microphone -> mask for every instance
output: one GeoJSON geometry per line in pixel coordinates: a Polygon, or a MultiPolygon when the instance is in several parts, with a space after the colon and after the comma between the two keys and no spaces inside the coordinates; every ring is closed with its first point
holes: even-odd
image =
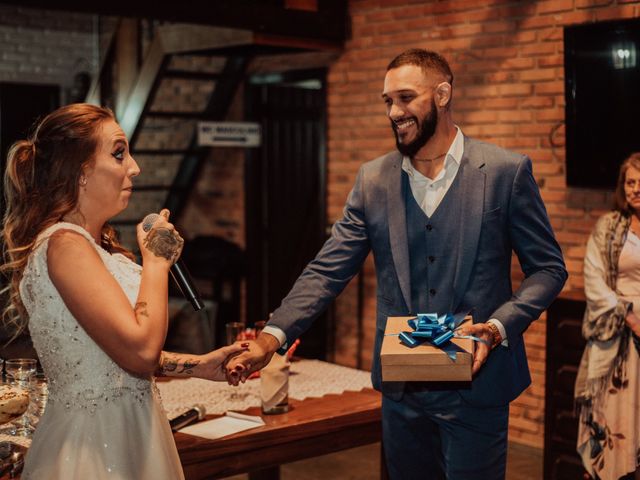
{"type": "MultiPolygon", "coordinates": [[[[192,305],[195,311],[198,311],[204,308],[204,304],[192,280],[186,267],[180,258],[171,266],[170,271],[175,282],[182,293],[192,305]]],[[[152,213],[145,216],[142,222],[143,231],[147,232],[151,230],[152,226],[159,217],[157,213],[152,213]]]]}
{"type": "Polygon", "coordinates": [[[174,418],[169,421],[170,425],[172,431],[175,432],[195,422],[203,419],[206,413],[206,410],[204,406],[200,404],[196,404],[190,409],[184,413],[179,416],[174,418]]]}

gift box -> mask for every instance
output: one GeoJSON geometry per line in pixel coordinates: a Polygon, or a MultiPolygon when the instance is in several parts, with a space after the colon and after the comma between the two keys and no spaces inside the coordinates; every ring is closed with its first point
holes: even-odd
{"type": "MultiPolygon", "coordinates": [[[[381,352],[382,381],[471,381],[474,346],[475,342],[471,339],[463,338],[453,338],[447,343],[437,347],[427,341],[414,347],[410,347],[401,343],[398,333],[412,331],[407,321],[417,317],[388,317],[381,352]]],[[[470,316],[466,316],[463,323],[472,321],[470,316]]]]}

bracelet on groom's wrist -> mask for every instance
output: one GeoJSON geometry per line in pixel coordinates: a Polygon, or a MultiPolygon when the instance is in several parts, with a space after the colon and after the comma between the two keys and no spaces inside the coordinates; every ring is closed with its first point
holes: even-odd
{"type": "Polygon", "coordinates": [[[488,326],[492,333],[493,339],[491,348],[493,349],[497,346],[502,343],[503,339],[501,334],[498,328],[494,323],[488,321],[487,326],[488,326]]]}

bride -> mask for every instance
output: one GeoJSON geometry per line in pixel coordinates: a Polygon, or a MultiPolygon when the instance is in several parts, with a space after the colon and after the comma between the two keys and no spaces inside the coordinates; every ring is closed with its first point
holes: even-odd
{"type": "Polygon", "coordinates": [[[155,387],[152,374],[187,375],[216,380],[225,380],[223,365],[228,356],[241,352],[247,345],[236,344],[200,356],[161,352],[167,332],[168,270],[181,254],[183,241],[163,210],[148,234],[138,225],[137,236],[144,267],[134,264],[132,254],[120,246],[106,221],[125,209],[132,193],[133,179],[141,171],[129,151],[128,140],[110,110],[87,104],[74,104],[60,108],[43,119],[29,139],[16,142],[9,151],[5,179],[6,210],[3,229],[5,262],[0,269],[8,276],[10,303],[3,317],[29,330],[49,383],[48,403],[26,458],[22,479],[184,479],[173,437],[155,387]]]}

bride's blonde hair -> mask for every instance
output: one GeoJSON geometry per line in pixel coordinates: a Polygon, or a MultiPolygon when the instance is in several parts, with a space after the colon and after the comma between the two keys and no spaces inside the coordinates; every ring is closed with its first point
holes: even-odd
{"type": "MultiPolygon", "coordinates": [[[[93,105],[80,103],[64,106],[49,114],[37,124],[29,138],[15,142],[9,149],[4,180],[5,211],[2,230],[3,246],[3,262],[0,271],[9,283],[1,290],[7,303],[2,313],[3,324],[16,328],[16,336],[27,326],[28,316],[19,293],[19,285],[30,254],[34,248],[38,234],[74,210],[77,205],[81,175],[84,168],[92,162],[98,145],[97,131],[104,121],[116,120],[111,110],[93,105]]],[[[113,228],[105,224],[102,233],[102,246],[112,252],[118,252],[133,257],[129,251],[120,246],[113,228]]]]}

